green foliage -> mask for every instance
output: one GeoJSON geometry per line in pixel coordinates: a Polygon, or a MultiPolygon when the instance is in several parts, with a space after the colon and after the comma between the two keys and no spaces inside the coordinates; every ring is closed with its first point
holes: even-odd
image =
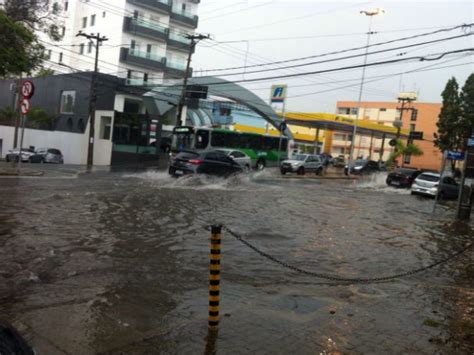
{"type": "Polygon", "coordinates": [[[38,129],[51,130],[53,126],[54,121],[54,117],[48,114],[46,110],[42,108],[33,108],[27,113],[28,125],[29,127],[38,129]]]}
{"type": "Polygon", "coordinates": [[[465,137],[467,138],[472,131],[474,128],[474,73],[468,77],[463,87],[460,95],[462,116],[461,124],[465,132],[466,132],[465,137]]]}
{"type": "Polygon", "coordinates": [[[0,110],[0,125],[7,125],[12,126],[15,124],[15,120],[18,116],[18,113],[14,111],[11,107],[6,107],[0,110]]]}
{"type": "Polygon", "coordinates": [[[0,77],[4,78],[23,73],[30,73],[38,67],[43,57],[44,47],[38,43],[35,35],[21,23],[16,23],[6,15],[4,11],[0,10],[0,72],[0,77]]]}
{"type": "Polygon", "coordinates": [[[44,77],[52,75],[56,74],[54,73],[56,72],[52,69],[48,68],[41,68],[36,75],[38,77],[44,77]]]}
{"type": "Polygon", "coordinates": [[[400,140],[396,140],[396,144],[395,145],[394,150],[390,155],[387,161],[387,166],[392,167],[397,159],[405,155],[420,156],[424,154],[421,148],[420,148],[416,145],[412,143],[406,145],[400,140]]]}
{"type": "Polygon", "coordinates": [[[443,152],[446,150],[451,150],[456,151],[464,148],[466,126],[462,116],[461,101],[459,94],[459,86],[455,78],[453,76],[447,83],[442,95],[443,101],[438,123],[437,122],[438,131],[435,135],[435,139],[434,144],[443,152]]]}

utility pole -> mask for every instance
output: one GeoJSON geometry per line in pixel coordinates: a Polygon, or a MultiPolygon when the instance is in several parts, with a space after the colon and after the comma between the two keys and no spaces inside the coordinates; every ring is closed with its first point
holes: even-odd
{"type": "Polygon", "coordinates": [[[13,103],[12,107],[13,111],[15,114],[14,121],[15,125],[14,134],[14,141],[13,148],[17,148],[18,146],[18,134],[20,122],[20,102],[21,98],[20,91],[22,79],[20,74],[20,76],[16,81],[14,85],[13,96],[13,103]]]}
{"type": "Polygon", "coordinates": [[[473,182],[474,176],[474,124],[471,124],[470,135],[466,140],[465,148],[465,152],[464,167],[461,181],[459,185],[460,192],[459,193],[456,216],[458,220],[469,220],[471,213],[474,196],[474,186],[473,182]],[[466,186],[466,179],[469,179],[470,186],[466,186]]]}
{"type": "MultiPolygon", "coordinates": [[[[400,97],[398,98],[399,104],[401,101],[401,107],[396,109],[400,110],[400,123],[397,127],[397,136],[396,138],[398,142],[400,135],[400,130],[403,124],[403,115],[404,111],[410,111],[414,109],[411,107],[405,107],[405,105],[410,103],[415,100],[413,99],[415,98],[405,97],[400,97]]],[[[404,167],[405,162],[405,158],[403,155],[402,159],[402,163],[401,166],[404,167]]],[[[413,142],[408,137],[407,144],[407,145],[413,142]]]]}
{"type": "Polygon", "coordinates": [[[189,35],[189,34],[184,37],[191,40],[191,44],[190,44],[187,62],[186,69],[184,76],[183,85],[181,92],[180,98],[178,103],[176,121],[176,126],[181,126],[185,123],[185,119],[187,112],[184,108],[186,101],[186,97],[185,97],[190,68],[192,55],[194,51],[195,47],[200,40],[209,39],[211,35],[204,35],[200,34],[196,35],[189,35]]]}
{"type": "Polygon", "coordinates": [[[109,40],[104,35],[102,38],[98,32],[96,35],[92,34],[86,34],[79,31],[76,37],[80,36],[86,38],[91,41],[95,39],[95,60],[94,71],[92,75],[90,92],[88,113],[90,118],[89,123],[89,138],[87,158],[87,165],[89,170],[92,167],[93,163],[94,143],[95,135],[95,112],[97,96],[96,88],[97,84],[98,61],[99,55],[99,48],[102,42],[109,40]]]}

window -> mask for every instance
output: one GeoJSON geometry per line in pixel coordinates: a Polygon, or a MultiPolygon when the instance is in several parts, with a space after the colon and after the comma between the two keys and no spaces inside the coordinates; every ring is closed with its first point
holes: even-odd
{"type": "Polygon", "coordinates": [[[68,3],[67,0],[64,4],[64,11],[68,11],[68,3]]]}
{"type": "Polygon", "coordinates": [[[127,70],[127,79],[131,79],[132,73],[132,71],[131,70],[127,70]]]}
{"type": "Polygon", "coordinates": [[[92,16],[91,14],[90,25],[90,26],[94,26],[95,25],[96,15],[97,14],[93,14],[92,16]]]}
{"type": "Polygon", "coordinates": [[[63,60],[63,52],[60,52],[59,55],[59,62],[61,63],[63,60]]]}
{"type": "Polygon", "coordinates": [[[415,124],[410,124],[409,130],[411,131],[409,132],[415,131],[415,124]]]}
{"type": "Polygon", "coordinates": [[[411,121],[416,121],[417,119],[418,110],[414,108],[411,111],[411,121]]]}
{"type": "Polygon", "coordinates": [[[350,108],[343,107],[339,107],[341,108],[338,108],[338,114],[340,114],[349,115],[350,113],[350,108]]]}
{"type": "Polygon", "coordinates": [[[80,44],[80,48],[79,52],[80,54],[84,54],[84,44],[82,44],[84,43],[80,44]]]}
{"type": "Polygon", "coordinates": [[[225,147],[226,145],[226,137],[228,135],[222,132],[218,132],[214,131],[212,134],[211,139],[211,145],[214,147],[225,147]]]}
{"type": "Polygon", "coordinates": [[[74,91],[63,91],[61,94],[60,113],[69,114],[75,113],[74,112],[74,108],[76,92],[74,91]]]}
{"type": "Polygon", "coordinates": [[[182,10],[185,11],[186,9],[186,5],[184,2],[182,5],[182,10]]]}
{"type": "Polygon", "coordinates": [[[143,79],[144,83],[147,83],[148,81],[148,73],[144,73],[143,75],[143,79]]]}
{"type": "Polygon", "coordinates": [[[387,109],[385,108],[380,108],[381,113],[382,112],[386,112],[387,109]]]}
{"type": "Polygon", "coordinates": [[[344,134],[334,134],[334,140],[341,141],[345,141],[346,139],[346,135],[344,134]]]}
{"type": "Polygon", "coordinates": [[[103,116],[101,117],[100,134],[100,139],[109,140],[110,140],[111,126],[112,121],[112,117],[103,116]]]}
{"type": "Polygon", "coordinates": [[[196,149],[206,149],[209,143],[209,131],[205,130],[198,130],[196,134],[196,140],[195,145],[196,149]]]}
{"type": "Polygon", "coordinates": [[[131,40],[131,45],[130,46],[132,50],[132,52],[135,48],[136,43],[135,40],[131,40]]]}
{"type": "Polygon", "coordinates": [[[82,20],[82,28],[88,27],[87,26],[87,17],[83,17],[82,20]]]}
{"type": "Polygon", "coordinates": [[[358,108],[351,108],[351,115],[357,115],[358,113],[358,108]]]}
{"type": "Polygon", "coordinates": [[[65,34],[65,30],[66,30],[65,26],[62,26],[62,36],[66,35],[65,34]]]}
{"type": "Polygon", "coordinates": [[[102,14],[102,17],[105,18],[106,17],[106,13],[105,10],[102,14]]]}
{"type": "Polygon", "coordinates": [[[91,53],[92,52],[92,48],[93,44],[91,40],[88,44],[88,53],[91,53]]]}
{"type": "Polygon", "coordinates": [[[410,164],[411,160],[411,155],[409,154],[405,154],[404,157],[404,163],[406,164],[410,164]]]}
{"type": "Polygon", "coordinates": [[[150,58],[152,50],[152,46],[151,44],[147,44],[147,58],[150,58]]]}
{"type": "Polygon", "coordinates": [[[46,55],[46,59],[49,59],[47,60],[51,59],[52,54],[52,50],[48,50],[46,55]]]}
{"type": "Polygon", "coordinates": [[[245,156],[246,155],[239,151],[233,151],[230,156],[234,157],[235,158],[244,158],[245,156]]]}

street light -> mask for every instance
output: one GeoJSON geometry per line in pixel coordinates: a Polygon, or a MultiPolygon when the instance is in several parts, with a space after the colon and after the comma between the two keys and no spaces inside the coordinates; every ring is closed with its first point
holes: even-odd
{"type": "Polygon", "coordinates": [[[367,34],[367,41],[364,58],[360,88],[359,92],[358,105],[353,129],[351,145],[348,167],[348,173],[351,173],[352,166],[353,156],[355,145],[357,129],[359,113],[361,108],[361,104],[365,75],[367,60],[367,56],[369,47],[370,39],[370,35],[376,32],[371,32],[372,26],[372,18],[377,15],[385,13],[384,9],[376,8],[376,9],[365,11],[360,11],[360,14],[364,15],[369,16],[369,28],[367,34]]]}

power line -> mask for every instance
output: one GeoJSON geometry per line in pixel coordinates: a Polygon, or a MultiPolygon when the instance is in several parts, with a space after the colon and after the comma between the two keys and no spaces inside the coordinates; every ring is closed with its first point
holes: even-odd
{"type": "Polygon", "coordinates": [[[361,56],[378,54],[397,50],[415,47],[428,44],[432,44],[461,38],[473,35],[474,33],[469,33],[456,36],[418,43],[402,46],[385,49],[377,51],[352,55],[336,58],[319,61],[312,62],[287,66],[275,69],[272,68],[245,72],[232,73],[226,74],[222,74],[222,76],[231,76],[245,74],[251,74],[291,68],[294,68],[318,64],[327,63],[355,58],[361,57],[361,56]]]}
{"type": "Polygon", "coordinates": [[[270,65],[287,63],[297,61],[322,57],[331,55],[344,53],[352,51],[360,50],[373,47],[380,46],[393,43],[432,35],[444,32],[449,32],[458,29],[463,28],[470,27],[474,26],[474,22],[469,24],[463,24],[455,26],[450,28],[437,30],[416,35],[409,36],[387,41],[375,43],[368,46],[355,47],[347,49],[329,52],[325,53],[302,57],[290,59],[259,64],[255,65],[223,68],[203,70],[203,72],[207,72],[226,71],[238,69],[257,67],[270,65]]]}
{"type": "Polygon", "coordinates": [[[223,16],[230,14],[235,14],[250,10],[254,8],[265,6],[275,2],[275,0],[271,0],[271,1],[261,4],[259,4],[252,6],[236,11],[229,12],[225,13],[210,17],[205,18],[200,20],[202,23],[202,21],[206,21],[217,18],[221,18],[223,16]]]}

